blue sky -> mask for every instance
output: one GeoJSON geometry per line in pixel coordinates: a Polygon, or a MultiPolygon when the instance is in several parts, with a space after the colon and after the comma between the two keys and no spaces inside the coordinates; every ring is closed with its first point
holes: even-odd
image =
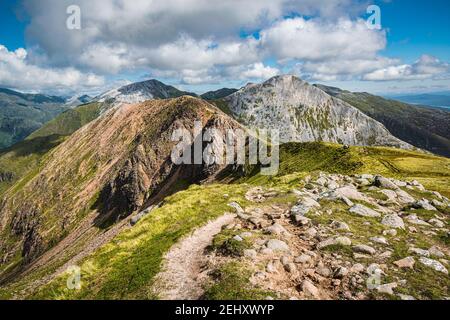
{"type": "Polygon", "coordinates": [[[348,90],[378,93],[428,92],[450,90],[450,2],[446,0],[418,1],[396,0],[382,0],[373,2],[344,0],[322,0],[224,1],[224,5],[208,7],[203,0],[187,0],[189,12],[180,7],[180,0],[168,0],[152,7],[133,8],[130,2],[106,0],[93,1],[81,0],[1,0],[0,5],[0,44],[4,49],[0,51],[0,86],[26,91],[36,91],[68,94],[81,91],[95,93],[124,83],[154,77],[184,89],[200,92],[225,86],[238,87],[248,82],[261,81],[278,73],[293,73],[311,82],[338,86],[348,90]],[[364,30],[365,9],[368,4],[377,4],[381,9],[382,30],[364,30]],[[80,6],[83,29],[74,31],[65,29],[66,7],[72,3],[80,6]]]}

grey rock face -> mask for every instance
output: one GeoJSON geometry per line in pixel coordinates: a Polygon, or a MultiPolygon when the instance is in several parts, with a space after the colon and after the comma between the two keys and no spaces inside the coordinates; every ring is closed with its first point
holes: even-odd
{"type": "Polygon", "coordinates": [[[383,145],[411,149],[410,145],[392,136],[382,124],[364,114],[352,106],[337,98],[332,97],[320,89],[292,75],[276,76],[261,84],[250,84],[231,95],[225,98],[231,111],[250,127],[280,130],[280,142],[301,142],[318,141],[333,142],[348,145],[383,145]]]}

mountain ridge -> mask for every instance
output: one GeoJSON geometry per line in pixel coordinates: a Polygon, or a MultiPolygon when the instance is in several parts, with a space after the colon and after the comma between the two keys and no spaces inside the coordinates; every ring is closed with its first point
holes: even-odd
{"type": "Polygon", "coordinates": [[[355,93],[337,88],[320,85],[315,85],[332,95],[343,100],[357,108],[364,113],[369,116],[384,124],[389,131],[398,138],[416,146],[417,147],[443,156],[450,157],[450,130],[448,124],[450,121],[450,111],[443,109],[410,105],[397,101],[373,95],[369,93],[355,93]]]}

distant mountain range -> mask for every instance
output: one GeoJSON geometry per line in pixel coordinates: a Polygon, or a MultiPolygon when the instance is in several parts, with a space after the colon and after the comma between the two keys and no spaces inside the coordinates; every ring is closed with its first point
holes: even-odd
{"type": "Polygon", "coordinates": [[[39,94],[26,94],[6,89],[0,89],[0,149],[8,147],[16,143],[21,141],[33,132],[41,127],[45,123],[52,119],[57,115],[71,107],[65,105],[66,100],[64,98],[39,94]]]}
{"type": "Polygon", "coordinates": [[[395,95],[387,96],[388,98],[400,101],[407,103],[416,105],[429,106],[443,108],[450,109],[450,92],[444,92],[440,93],[429,93],[421,94],[399,95],[395,95]]]}
{"type": "MultiPolygon", "coordinates": [[[[313,86],[293,76],[277,76],[261,84],[250,84],[240,89],[225,88],[203,94],[201,98],[212,102],[222,110],[244,124],[250,126],[273,128],[279,128],[282,133],[282,142],[328,141],[356,145],[387,145],[407,148],[411,145],[441,155],[450,156],[450,133],[448,127],[450,112],[436,108],[419,107],[365,93],[354,93],[335,88],[319,85],[313,86]]],[[[100,114],[112,106],[124,103],[138,103],[148,100],[180,97],[185,95],[198,97],[195,93],[183,91],[156,80],[149,80],[123,86],[104,93],[94,98],[85,95],[68,98],[31,94],[25,94],[5,89],[0,89],[0,148],[8,147],[22,140],[59,114],[80,105],[95,102],[100,114]]],[[[65,119],[74,115],[71,113],[64,115],[65,119]]],[[[58,121],[48,124],[55,127],[58,121]]]]}
{"type": "Polygon", "coordinates": [[[215,91],[210,91],[201,95],[201,99],[202,98],[206,100],[212,100],[221,99],[226,97],[238,91],[238,89],[223,88],[215,91]]]}

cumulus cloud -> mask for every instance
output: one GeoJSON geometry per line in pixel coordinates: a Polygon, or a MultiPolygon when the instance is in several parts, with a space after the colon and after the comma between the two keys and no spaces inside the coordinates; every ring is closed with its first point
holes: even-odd
{"type": "Polygon", "coordinates": [[[440,61],[439,59],[430,55],[422,55],[417,61],[412,64],[405,64],[395,65],[384,68],[378,69],[365,75],[362,79],[372,81],[391,81],[395,80],[399,81],[406,80],[421,80],[447,77],[450,73],[450,66],[448,63],[440,61]]]}
{"type": "Polygon", "coordinates": [[[272,53],[279,59],[300,59],[316,61],[328,59],[347,59],[370,58],[375,57],[377,52],[385,47],[386,43],[386,38],[384,32],[367,28],[366,22],[361,19],[354,21],[347,19],[342,19],[336,22],[332,23],[318,19],[306,20],[302,17],[283,20],[278,22],[271,27],[261,32],[261,44],[268,52],[272,53]]]}
{"type": "Polygon", "coordinates": [[[266,66],[262,63],[255,63],[248,68],[240,74],[240,77],[244,79],[267,79],[275,76],[279,74],[280,72],[277,68],[269,67],[271,66],[266,66]]]}
{"type": "Polygon", "coordinates": [[[65,68],[50,68],[40,67],[29,63],[27,60],[28,53],[25,49],[21,48],[14,51],[10,51],[4,46],[0,44],[0,86],[21,90],[33,90],[37,91],[46,90],[54,92],[61,90],[65,91],[69,88],[75,90],[87,89],[104,85],[104,79],[91,73],[85,74],[71,67],[65,68]]]}

